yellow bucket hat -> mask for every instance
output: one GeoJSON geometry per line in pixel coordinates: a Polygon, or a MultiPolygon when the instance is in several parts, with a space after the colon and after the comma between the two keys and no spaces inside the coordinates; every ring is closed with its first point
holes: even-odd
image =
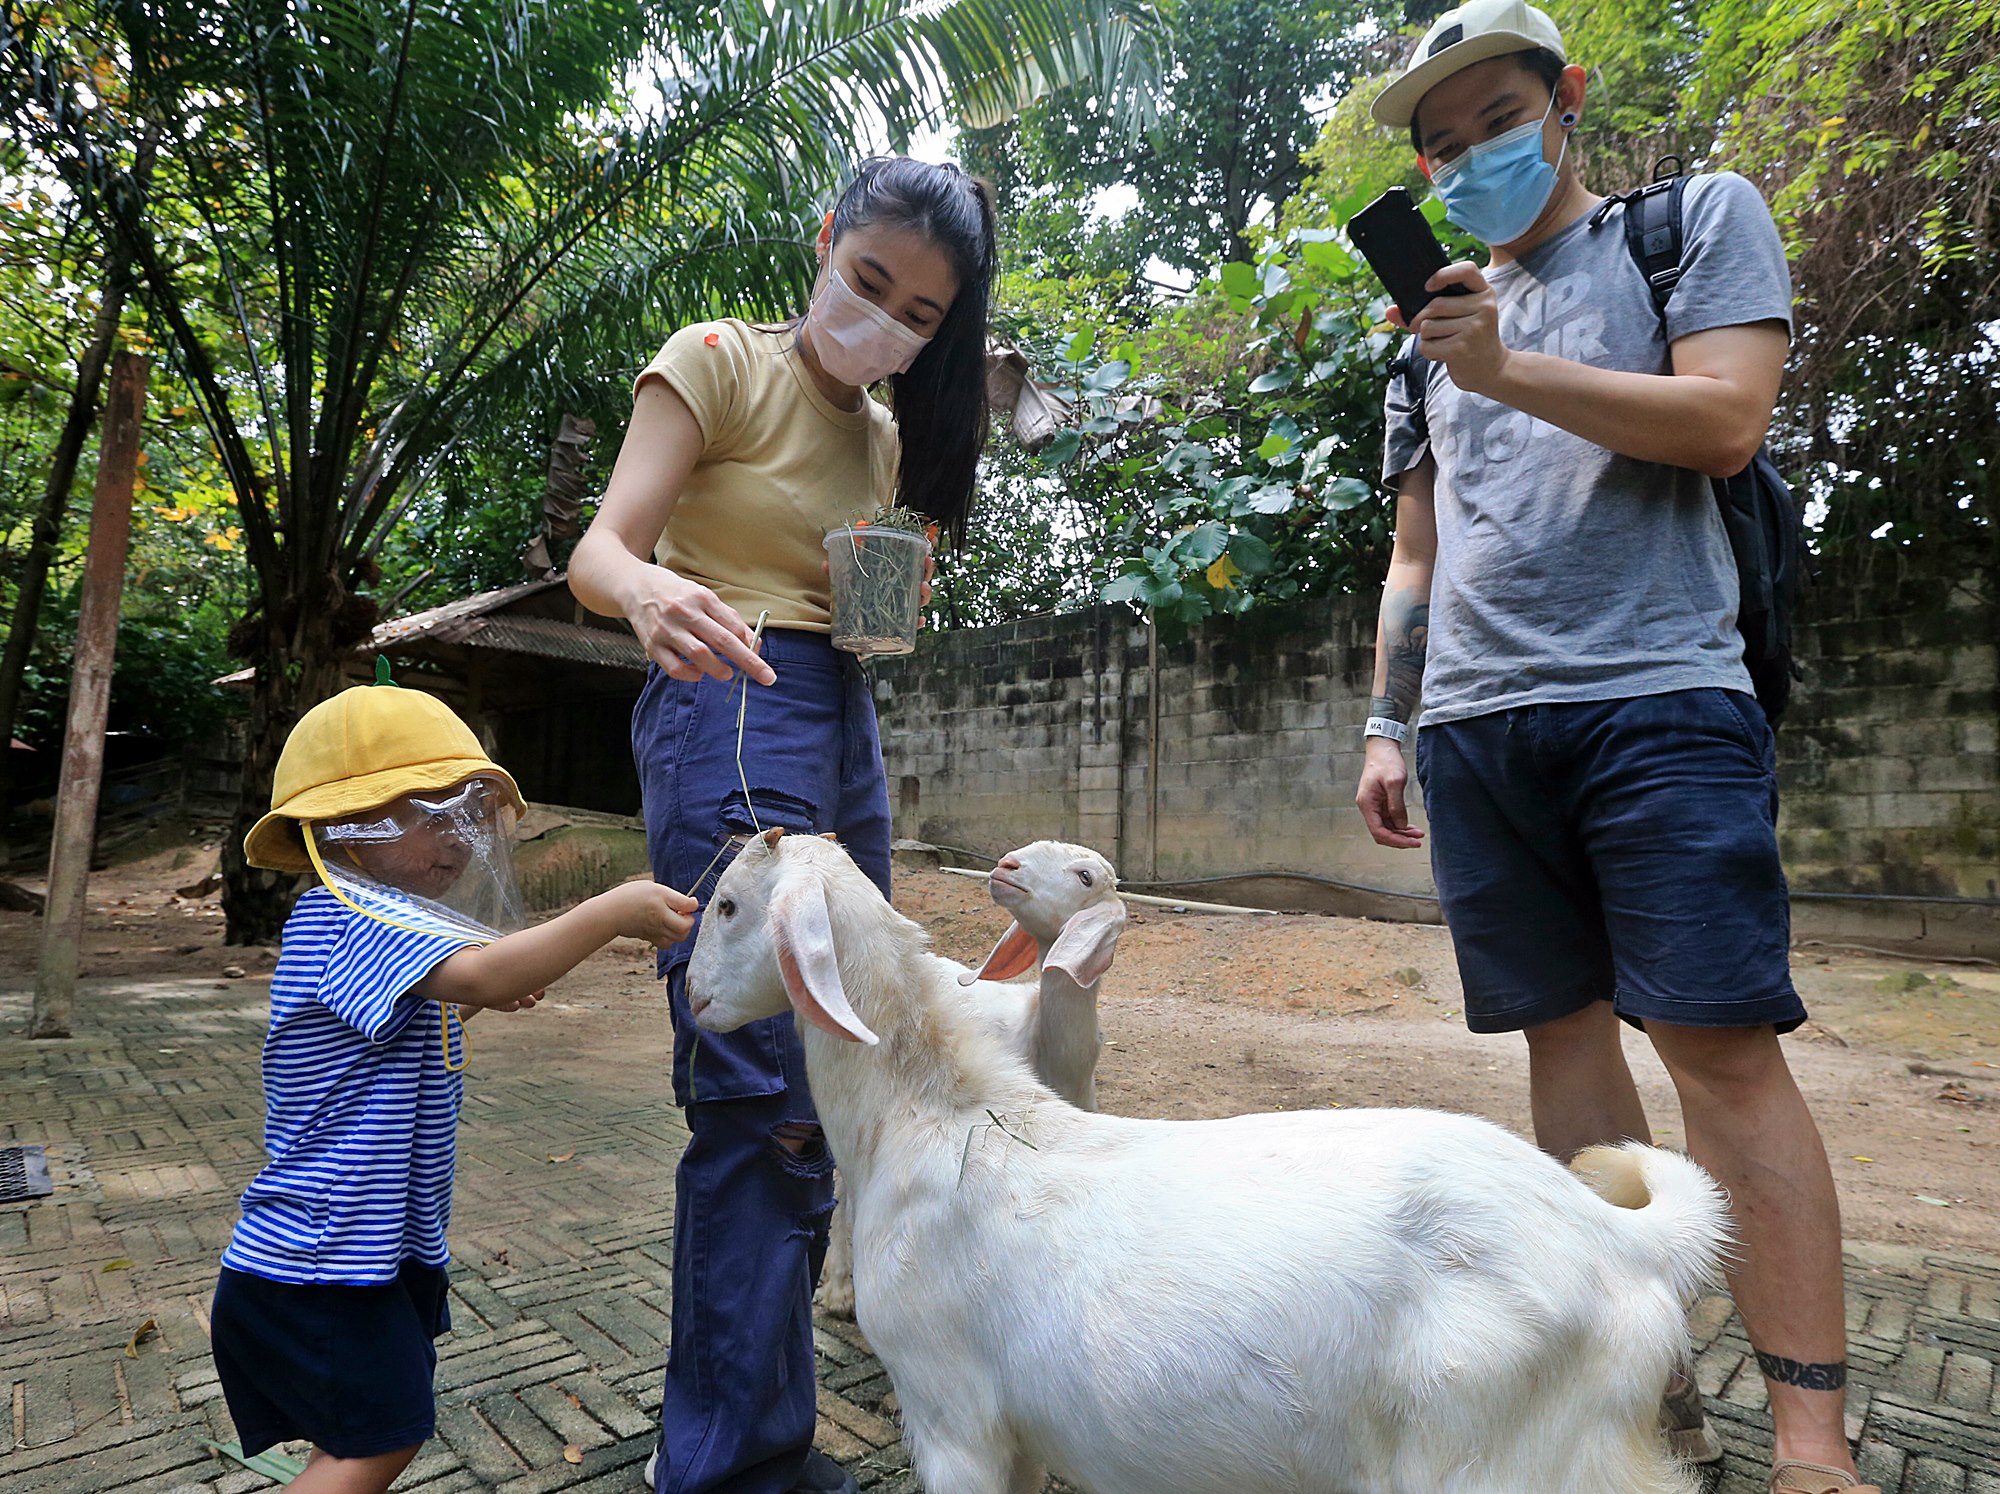
{"type": "Polygon", "coordinates": [[[272,806],[244,838],[245,858],[251,865],[274,871],[303,872],[313,870],[297,822],[342,819],[380,806],[405,795],[448,788],[476,775],[495,778],[520,812],[526,806],[512,777],[490,760],[472,730],[439,699],[416,689],[382,684],[352,687],[315,706],[302,717],[286,741],[274,774],[272,806]]]}

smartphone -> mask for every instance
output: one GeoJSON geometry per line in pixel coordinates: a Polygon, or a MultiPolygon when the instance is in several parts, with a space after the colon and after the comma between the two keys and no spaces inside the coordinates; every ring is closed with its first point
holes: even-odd
{"type": "Polygon", "coordinates": [[[1438,293],[1424,289],[1429,277],[1450,263],[1442,246],[1406,188],[1398,186],[1388,190],[1353,216],[1347,224],[1348,237],[1370,265],[1401,311],[1406,323],[1411,323],[1436,294],[1466,294],[1466,287],[1453,285],[1438,293]]]}

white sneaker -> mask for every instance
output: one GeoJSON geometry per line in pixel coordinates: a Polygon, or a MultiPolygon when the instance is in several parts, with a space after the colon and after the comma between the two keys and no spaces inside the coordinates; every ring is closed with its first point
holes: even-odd
{"type": "Polygon", "coordinates": [[[659,1453],[657,1447],[645,1463],[643,1473],[645,1488],[649,1491],[656,1489],[656,1475],[659,1453]]]}

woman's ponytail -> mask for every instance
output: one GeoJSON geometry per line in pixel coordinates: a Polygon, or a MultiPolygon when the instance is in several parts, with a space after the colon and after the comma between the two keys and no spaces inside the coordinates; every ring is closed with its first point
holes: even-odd
{"type": "Polygon", "coordinates": [[[950,257],[959,286],[935,333],[907,371],[890,379],[901,448],[895,502],[936,520],[956,543],[963,541],[989,420],[986,392],[986,350],[991,284],[997,261],[996,221],[987,186],[951,163],[931,164],[896,155],[864,160],[833,213],[832,236],[836,242],[851,227],[882,226],[918,233],[940,246],[950,257]]]}

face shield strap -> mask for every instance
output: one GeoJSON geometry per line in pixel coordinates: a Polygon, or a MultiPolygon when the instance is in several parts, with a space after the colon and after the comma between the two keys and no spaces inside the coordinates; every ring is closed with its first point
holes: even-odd
{"type": "MultiPolygon", "coordinates": [[[[300,827],[307,854],[321,883],[337,900],[356,913],[379,923],[413,933],[435,936],[441,931],[434,927],[428,928],[394,918],[383,912],[365,907],[341,887],[339,879],[329,873],[318,847],[311,824],[300,827]]],[[[462,1072],[469,1062],[470,1045],[464,1017],[452,1002],[438,1002],[442,1063],[446,1072],[462,1072]],[[455,1065],[451,1060],[450,1023],[454,1017],[459,1021],[460,1059],[455,1065]]]]}

